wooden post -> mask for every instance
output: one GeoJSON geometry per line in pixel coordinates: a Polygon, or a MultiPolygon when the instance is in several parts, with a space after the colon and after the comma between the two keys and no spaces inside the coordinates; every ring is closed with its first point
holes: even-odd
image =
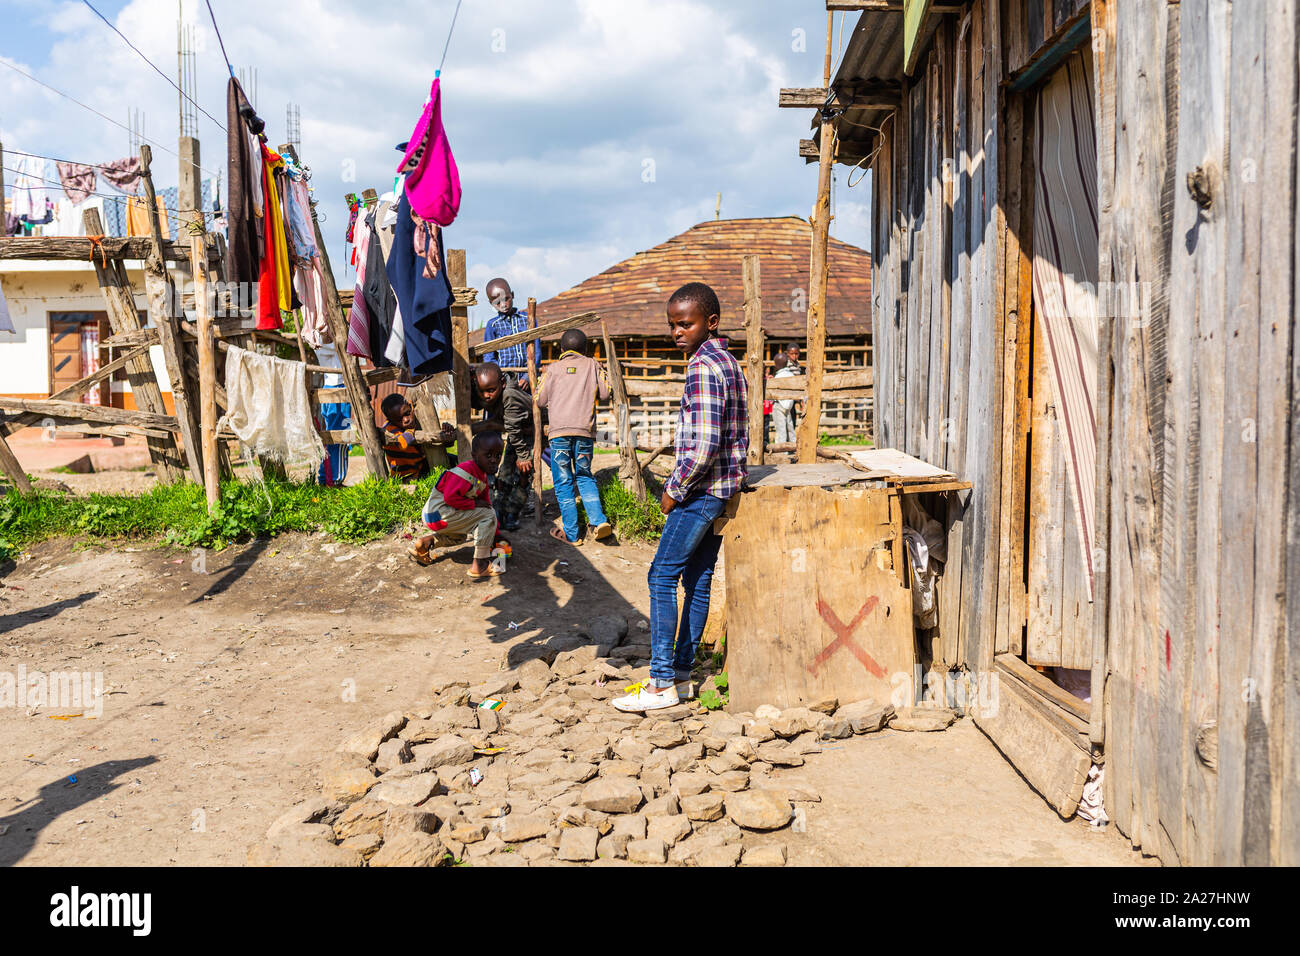
{"type": "MultiPolygon", "coordinates": [[[[532,406],[532,412],[534,431],[533,456],[533,486],[536,497],[535,514],[538,527],[542,527],[545,522],[543,504],[543,482],[541,473],[542,461],[542,432],[540,406],[538,401],[540,357],[536,355],[536,340],[530,340],[526,347],[532,406]]],[[[528,326],[530,331],[535,331],[537,327],[536,299],[532,296],[528,300],[528,326]]]]}
{"type": "Polygon", "coordinates": [[[145,281],[150,313],[157,328],[172,391],[180,433],[190,476],[198,484],[203,484],[203,465],[198,438],[199,429],[191,401],[191,394],[183,362],[183,341],[178,324],[176,287],[163,258],[160,219],[156,201],[156,193],[151,173],[151,147],[145,144],[140,147],[141,170],[149,212],[152,250],[145,264],[145,281]]]}
{"type": "Polygon", "coordinates": [[[624,486],[642,499],[646,499],[647,493],[636,450],[636,445],[630,424],[630,413],[627,395],[618,358],[603,318],[601,328],[608,369],[617,430],[620,465],[619,474],[624,486]]]}
{"type": "MultiPolygon", "coordinates": [[[[834,126],[828,113],[823,112],[821,119],[818,193],[812,219],[812,243],[809,274],[809,302],[807,322],[807,396],[804,413],[797,430],[797,462],[806,464],[815,462],[820,422],[822,379],[825,354],[825,313],[827,289],[827,250],[830,215],[829,208],[830,179],[833,162],[834,126]]],[[[826,51],[824,69],[824,86],[829,89],[832,31],[832,16],[828,11],[826,51]]]]}
{"type": "MultiPolygon", "coordinates": [[[[407,395],[422,429],[436,435],[441,429],[441,421],[426,382],[408,389],[407,395]]],[[[445,446],[438,444],[422,443],[421,447],[431,471],[440,468],[446,468],[449,464],[449,457],[445,446]]]]}
{"type": "Polygon", "coordinates": [[[24,493],[32,492],[32,486],[24,470],[2,435],[0,435],[0,470],[8,475],[15,489],[24,493]]]}
{"type": "Polygon", "coordinates": [[[747,459],[748,464],[762,464],[764,460],[764,447],[766,432],[763,410],[765,394],[765,373],[764,369],[765,339],[761,324],[762,313],[760,264],[758,255],[747,255],[742,258],[746,341],[746,364],[749,383],[748,400],[749,434],[749,447],[747,459]]]}
{"type": "Polygon", "coordinates": [[[205,238],[201,235],[191,237],[191,267],[195,289],[201,432],[203,471],[202,480],[209,510],[219,501],[219,481],[216,430],[216,390],[215,351],[207,291],[206,246],[205,238]]]}
{"type": "MultiPolygon", "coordinates": [[[[464,462],[471,459],[472,434],[471,429],[471,389],[468,334],[468,310],[466,306],[452,305],[451,312],[453,359],[453,376],[456,406],[457,462],[464,462]]],[[[453,288],[467,286],[466,254],[464,249],[446,249],[448,277],[453,288]]]]}
{"type": "MultiPolygon", "coordinates": [[[[340,362],[340,366],[352,411],[352,428],[362,446],[369,474],[380,479],[388,478],[387,462],[383,453],[382,444],[374,418],[369,390],[357,359],[347,353],[348,323],[343,313],[333,275],[327,248],[319,224],[315,202],[312,206],[312,221],[316,245],[320,253],[325,291],[326,319],[340,362]]],[[[282,146],[280,152],[289,155],[297,162],[296,152],[289,146],[282,146]]]]}
{"type": "MultiPolygon", "coordinates": [[[[95,255],[92,248],[92,259],[101,291],[104,296],[110,324],[114,333],[140,330],[141,326],[133,289],[120,260],[95,255]]],[[[128,365],[127,370],[134,400],[140,409],[157,414],[167,414],[151,359],[146,354],[128,365]]],[[[174,453],[175,441],[150,436],[147,441],[152,462],[156,465],[159,477],[167,483],[181,476],[179,457],[174,453]]],[[[101,236],[104,232],[99,210],[91,208],[84,211],[83,223],[87,236],[101,236]]]]}

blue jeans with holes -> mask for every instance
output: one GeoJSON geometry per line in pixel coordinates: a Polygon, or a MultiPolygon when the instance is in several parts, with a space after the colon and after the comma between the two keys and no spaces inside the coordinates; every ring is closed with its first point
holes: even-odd
{"type": "Polygon", "coordinates": [[[576,542],[579,538],[576,497],[580,494],[589,524],[594,527],[606,522],[599,496],[599,491],[591,470],[594,440],[577,436],[558,436],[550,439],[551,468],[555,494],[560,510],[564,533],[570,542],[576,542]]]}
{"type": "Polygon", "coordinates": [[[648,577],[651,603],[651,677],[657,685],[689,679],[708,614],[712,576],[722,539],[712,528],[714,520],[723,513],[727,501],[712,495],[699,493],[678,504],[669,513],[648,577]],[[685,601],[678,621],[677,590],[679,579],[684,589],[685,601]]]}

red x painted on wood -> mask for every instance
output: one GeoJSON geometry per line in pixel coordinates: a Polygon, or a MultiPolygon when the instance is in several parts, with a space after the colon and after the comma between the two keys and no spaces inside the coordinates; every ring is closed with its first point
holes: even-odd
{"type": "Polygon", "coordinates": [[[868,598],[848,625],[844,625],[833,610],[819,595],[817,605],[818,612],[836,637],[814,660],[808,667],[809,672],[815,675],[822,665],[841,647],[848,649],[868,671],[876,677],[882,679],[886,676],[884,670],[851,636],[865,618],[879,603],[878,597],[874,595],[868,598]]]}

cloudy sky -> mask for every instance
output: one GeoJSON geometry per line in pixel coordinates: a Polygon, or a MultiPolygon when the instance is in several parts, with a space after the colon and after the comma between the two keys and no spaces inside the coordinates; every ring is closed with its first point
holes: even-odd
{"type": "MultiPolygon", "coordinates": [[[[810,113],[776,108],[779,87],[821,85],[826,9],[818,0],[541,0],[464,0],[443,70],[443,118],[464,186],[460,216],[445,234],[448,246],[467,248],[470,284],[480,288],[495,274],[509,277],[521,303],[529,294],[543,299],[713,216],[717,191],[725,218],[810,214],[817,170],[796,156],[798,139],[809,136],[810,113]]],[[[273,145],[285,141],[285,105],[296,103],[301,113],[303,158],[311,168],[337,279],[344,285],[345,193],[371,186],[385,192],[399,157],[393,147],[409,137],[438,64],[456,0],[210,0],[232,65],[258,71],[254,101],[273,145]]],[[[178,131],[177,92],[79,0],[0,0],[0,58],[126,126],[131,108],[144,113],[146,135],[173,150],[178,131]]],[[[9,148],[90,163],[127,155],[129,132],[0,65],[0,140],[9,148]]],[[[224,124],[227,71],[203,0],[89,0],[147,56],[175,80],[177,13],[197,30],[198,103],[224,124]]],[[[833,236],[868,248],[869,179],[849,191],[842,166],[835,177],[833,236]]],[[[224,168],[225,135],[215,122],[199,114],[202,166],[212,174],[224,168]]],[[[154,146],[158,186],[175,184],[176,159],[154,146]]],[[[491,310],[479,305],[471,321],[479,325],[491,310]]],[[[843,20],[846,39],[856,15],[843,20]]]]}

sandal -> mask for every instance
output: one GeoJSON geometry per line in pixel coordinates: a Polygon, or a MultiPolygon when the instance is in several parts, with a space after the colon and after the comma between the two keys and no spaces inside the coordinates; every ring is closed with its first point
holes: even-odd
{"type": "Polygon", "coordinates": [[[565,533],[562,528],[552,525],[549,531],[550,536],[560,542],[577,546],[581,546],[582,542],[581,538],[576,541],[569,541],[565,533]]]}
{"type": "Polygon", "coordinates": [[[430,551],[421,551],[415,547],[410,547],[407,552],[409,557],[421,566],[428,566],[432,564],[434,559],[430,551]]]}
{"type": "Polygon", "coordinates": [[[471,567],[467,572],[467,576],[474,579],[481,579],[500,576],[505,573],[493,564],[489,564],[488,568],[482,572],[475,572],[471,567]]]}

